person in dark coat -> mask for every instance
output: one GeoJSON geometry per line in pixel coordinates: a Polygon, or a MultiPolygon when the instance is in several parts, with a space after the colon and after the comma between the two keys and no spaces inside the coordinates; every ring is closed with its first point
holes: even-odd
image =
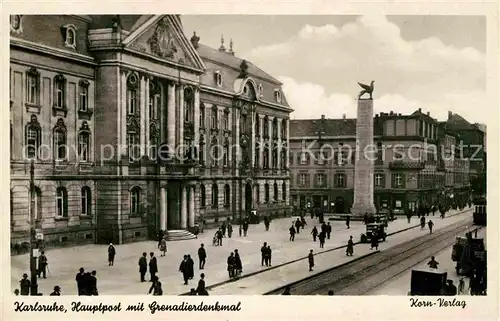
{"type": "Polygon", "coordinates": [[[224,221],[221,226],[221,230],[220,228],[222,235],[222,237],[225,237],[226,231],[226,224],[224,221]]]}
{"type": "Polygon", "coordinates": [[[84,281],[84,293],[83,295],[87,296],[91,296],[92,294],[91,281],[92,283],[91,277],[91,273],[89,272],[85,272],[83,277],[84,281]]]}
{"type": "Polygon", "coordinates": [[[267,259],[267,242],[264,242],[262,247],[261,248],[261,266],[264,266],[264,263],[267,267],[268,266],[267,259]]]}
{"type": "Polygon", "coordinates": [[[88,277],[88,282],[89,280],[88,286],[87,295],[93,296],[97,296],[98,294],[97,283],[96,272],[97,271],[93,270],[88,277]]]}
{"type": "Polygon", "coordinates": [[[206,285],[204,280],[205,274],[203,273],[201,273],[199,282],[198,283],[197,290],[196,288],[196,293],[201,296],[206,296],[208,295],[208,291],[206,289],[206,285]]]}
{"type": "Polygon", "coordinates": [[[268,245],[267,250],[267,257],[268,265],[271,266],[272,266],[272,250],[270,246],[271,245],[268,245]]]}
{"type": "Polygon", "coordinates": [[[432,232],[434,224],[431,219],[430,221],[429,219],[428,226],[429,229],[431,235],[432,233],[432,232]]]}
{"type": "Polygon", "coordinates": [[[154,282],[156,273],[158,272],[157,260],[153,252],[150,252],[149,270],[151,279],[150,278],[151,282],[154,282]]]}
{"type": "Polygon", "coordinates": [[[248,230],[249,226],[248,220],[246,218],[243,223],[243,236],[245,236],[246,238],[248,230]]]}
{"type": "Polygon", "coordinates": [[[295,236],[296,232],[295,227],[294,229],[293,223],[289,230],[290,236],[289,240],[292,241],[294,241],[295,236]]]}
{"type": "Polygon", "coordinates": [[[41,254],[38,259],[38,269],[37,273],[38,277],[41,277],[42,273],[44,280],[46,277],[46,268],[48,264],[48,261],[44,251],[41,251],[41,254]]]}
{"type": "Polygon", "coordinates": [[[147,253],[145,252],[143,252],[142,256],[139,260],[138,262],[140,275],[140,280],[141,282],[145,282],[145,273],[146,275],[148,265],[147,260],[147,253]]]}
{"type": "Polygon", "coordinates": [[[363,223],[366,225],[368,222],[368,214],[366,211],[363,218],[363,223]]]}
{"type": "Polygon", "coordinates": [[[188,285],[189,275],[190,277],[189,270],[188,256],[184,255],[184,257],[180,264],[179,269],[179,270],[182,274],[183,275],[184,285],[188,285]]]}
{"type": "Polygon", "coordinates": [[[300,232],[300,228],[302,224],[299,217],[298,219],[297,217],[296,223],[295,221],[296,233],[299,234],[300,232]]]}
{"type": "Polygon", "coordinates": [[[353,238],[351,235],[350,238],[348,241],[348,243],[346,249],[346,254],[347,256],[351,256],[353,255],[354,245],[353,238]]]}
{"type": "Polygon", "coordinates": [[[313,251],[311,248],[309,255],[308,255],[309,271],[313,271],[314,263],[314,258],[313,251]]]}
{"type": "Polygon", "coordinates": [[[158,236],[158,248],[160,247],[160,243],[163,238],[164,238],[165,232],[164,230],[160,229],[158,236]]]}
{"type": "Polygon", "coordinates": [[[378,249],[379,241],[378,237],[378,233],[375,231],[372,232],[371,242],[371,246],[370,250],[372,250],[374,247],[377,251],[378,249]]]}
{"type": "MultiPolygon", "coordinates": [[[[203,242],[198,250],[199,266],[199,267],[200,270],[204,269],[204,268],[206,261],[207,256],[206,251],[204,247],[204,246],[203,242]]],[[[229,234],[228,235],[229,237],[229,234]]]]}
{"type": "Polygon", "coordinates": [[[332,225],[331,227],[330,222],[328,222],[326,227],[327,239],[330,239],[331,234],[332,230],[332,225]]]}
{"type": "Polygon", "coordinates": [[[21,296],[29,296],[30,292],[30,288],[31,284],[30,279],[29,281],[28,276],[25,272],[23,275],[23,278],[19,281],[20,283],[20,290],[21,296]]]}
{"type": "Polygon", "coordinates": [[[161,241],[160,239],[160,244],[159,249],[161,253],[161,255],[162,257],[166,255],[167,247],[166,237],[164,237],[161,241]]]}
{"type": "Polygon", "coordinates": [[[227,259],[227,269],[229,276],[229,278],[233,278],[234,277],[235,263],[234,253],[232,251],[230,255],[227,259]]]}
{"type": "Polygon", "coordinates": [[[233,228],[231,224],[229,222],[227,228],[228,238],[231,238],[233,232],[233,228]]]}
{"type": "Polygon", "coordinates": [[[411,210],[408,210],[406,215],[408,223],[411,223],[411,217],[412,215],[411,210]]]}
{"type": "Polygon", "coordinates": [[[424,229],[425,225],[425,220],[426,222],[425,216],[422,216],[420,219],[420,223],[421,229],[424,229]]]}
{"type": "Polygon", "coordinates": [[[194,261],[189,254],[187,255],[187,259],[188,275],[189,279],[193,279],[194,277],[194,261]]]}
{"type": "Polygon", "coordinates": [[[154,276],[154,279],[152,280],[152,284],[149,290],[148,294],[151,294],[149,293],[153,292],[153,296],[162,296],[163,294],[162,285],[157,276],[154,276]]]}
{"type": "Polygon", "coordinates": [[[77,283],[78,293],[79,296],[85,295],[85,289],[86,285],[85,274],[84,268],[83,267],[79,269],[79,273],[77,274],[75,279],[77,283]]]}
{"type": "Polygon", "coordinates": [[[432,256],[430,261],[426,264],[430,267],[429,268],[435,269],[439,269],[438,268],[439,263],[436,261],[434,256],[432,256]]]}
{"type": "Polygon", "coordinates": [[[221,230],[220,229],[216,232],[217,240],[217,244],[218,246],[222,246],[222,244],[223,234],[221,230]]]}
{"type": "Polygon", "coordinates": [[[319,238],[320,248],[324,248],[325,241],[326,237],[326,234],[323,232],[321,232],[318,237],[319,238]]]}
{"type": "Polygon", "coordinates": [[[52,296],[61,296],[61,288],[58,286],[54,286],[53,290],[54,288],[54,291],[49,295],[52,296]]]}
{"type": "Polygon", "coordinates": [[[314,226],[311,232],[311,234],[313,237],[313,242],[316,242],[316,239],[318,235],[318,231],[316,227],[317,226],[314,226]]]}
{"type": "Polygon", "coordinates": [[[241,275],[242,271],[242,261],[239,254],[238,249],[235,249],[234,252],[235,271],[236,276],[237,276],[241,275]]]}
{"type": "Polygon", "coordinates": [[[350,227],[350,215],[347,215],[346,218],[346,226],[348,230],[350,227]]]}
{"type": "Polygon", "coordinates": [[[266,232],[267,231],[269,231],[270,223],[269,219],[266,215],[266,217],[264,217],[264,222],[266,232]]]}
{"type": "Polygon", "coordinates": [[[116,251],[112,243],[111,242],[108,248],[108,258],[109,266],[113,266],[114,264],[114,260],[116,253],[116,251]]]}
{"type": "Polygon", "coordinates": [[[301,226],[303,230],[307,224],[304,216],[301,216],[301,226]]]}

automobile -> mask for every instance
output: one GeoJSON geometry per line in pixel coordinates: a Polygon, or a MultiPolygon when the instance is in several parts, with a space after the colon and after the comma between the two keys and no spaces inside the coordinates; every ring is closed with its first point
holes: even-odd
{"type": "Polygon", "coordinates": [[[387,234],[385,228],[386,230],[386,225],[383,223],[370,223],[366,224],[366,233],[361,235],[361,242],[364,243],[370,242],[372,238],[374,232],[376,232],[379,240],[385,241],[386,239],[387,234]]]}
{"type": "Polygon", "coordinates": [[[438,296],[443,294],[443,289],[446,284],[447,278],[447,272],[441,271],[438,269],[424,268],[419,269],[413,269],[411,273],[411,279],[410,290],[409,295],[414,296],[438,296]]]}

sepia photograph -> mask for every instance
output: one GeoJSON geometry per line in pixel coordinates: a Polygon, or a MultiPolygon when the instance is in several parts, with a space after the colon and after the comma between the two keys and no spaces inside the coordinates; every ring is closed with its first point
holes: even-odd
{"type": "Polygon", "coordinates": [[[323,14],[319,15],[268,15],[121,14],[81,15],[11,14],[9,48],[10,137],[10,233],[10,279],[10,296],[105,296],[128,295],[175,296],[263,295],[314,296],[392,296],[421,297],[411,301],[414,306],[466,307],[468,296],[487,296],[487,124],[498,127],[487,92],[487,18],[482,15],[323,14]]]}

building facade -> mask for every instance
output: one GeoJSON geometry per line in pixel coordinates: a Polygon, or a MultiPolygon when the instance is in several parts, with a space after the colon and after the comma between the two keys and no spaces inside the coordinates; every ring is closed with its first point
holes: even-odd
{"type": "MultiPolygon", "coordinates": [[[[451,139],[454,135],[443,136],[446,132],[441,132],[439,122],[418,109],[412,115],[403,115],[392,112],[376,114],[374,118],[374,145],[371,154],[375,162],[374,179],[374,202],[378,212],[391,210],[396,214],[403,214],[408,209],[414,209],[421,205],[430,205],[438,203],[450,202],[449,198],[464,194],[469,191],[468,172],[468,160],[455,160],[456,153],[450,153],[449,149],[455,146],[451,139]],[[448,158],[441,157],[442,150],[451,154],[448,158]],[[445,142],[450,144],[447,151],[441,146],[445,142]],[[451,183],[450,188],[444,189],[445,181],[451,183]]],[[[292,195],[292,204],[299,208],[311,208],[322,212],[341,213],[348,213],[353,202],[355,159],[363,151],[356,150],[356,119],[327,119],[323,116],[317,120],[292,120],[290,140],[292,195]]]]}
{"type": "Polygon", "coordinates": [[[105,242],[120,243],[155,238],[159,230],[188,230],[198,223],[213,224],[228,218],[239,219],[254,209],[262,213],[282,213],[288,210],[290,185],[288,167],[289,107],[280,82],[251,63],[235,56],[232,40],[227,50],[222,39],[220,48],[214,49],[201,44],[198,35],[186,38],[179,15],[147,15],[55,16],[15,15],[10,18],[11,32],[10,45],[11,181],[11,236],[13,244],[29,240],[30,214],[35,216],[37,228],[42,230],[46,244],[105,242]],[[30,162],[34,162],[34,189],[30,192],[30,162]]]}

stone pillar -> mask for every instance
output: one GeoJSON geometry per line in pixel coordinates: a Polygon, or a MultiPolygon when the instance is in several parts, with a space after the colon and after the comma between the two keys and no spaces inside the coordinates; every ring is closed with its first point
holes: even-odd
{"type": "Polygon", "coordinates": [[[145,85],[146,81],[144,76],[140,76],[139,98],[140,120],[140,156],[142,157],[145,153],[145,142],[146,144],[145,137],[145,85]]]}
{"type": "Polygon", "coordinates": [[[127,74],[124,70],[121,75],[121,101],[123,102],[121,108],[121,127],[120,152],[123,156],[125,149],[126,151],[125,147],[127,144],[126,136],[127,134],[127,112],[128,114],[127,107],[127,74]]]}
{"type": "Polygon", "coordinates": [[[175,114],[175,103],[176,105],[175,96],[175,84],[169,82],[168,86],[167,95],[168,102],[167,103],[167,143],[171,151],[175,150],[176,142],[176,137],[175,114]]]}
{"type": "Polygon", "coordinates": [[[361,216],[366,213],[371,214],[376,214],[374,203],[374,163],[373,159],[375,156],[373,152],[373,147],[367,149],[367,146],[373,146],[373,100],[369,99],[358,99],[356,131],[356,148],[358,154],[355,161],[354,194],[354,201],[351,209],[352,215],[361,216]]]}
{"type": "Polygon", "coordinates": [[[145,143],[145,147],[146,151],[145,154],[149,156],[150,154],[150,147],[151,149],[149,135],[150,137],[150,125],[149,127],[150,121],[149,116],[150,116],[149,112],[150,100],[150,92],[149,87],[150,81],[149,77],[146,77],[145,82],[145,111],[144,115],[145,119],[144,129],[145,143]]]}
{"type": "Polygon", "coordinates": [[[188,221],[189,227],[194,227],[195,223],[195,186],[191,186],[189,189],[189,214],[188,221]]]}
{"type": "Polygon", "coordinates": [[[239,162],[241,161],[240,140],[240,113],[239,115],[240,110],[236,108],[234,108],[234,117],[233,117],[235,124],[235,162],[237,175],[239,175],[239,162]]]}
{"type": "Polygon", "coordinates": [[[272,152],[273,147],[272,140],[273,140],[272,133],[272,125],[273,117],[268,117],[268,132],[269,136],[268,140],[269,144],[268,153],[269,153],[268,160],[268,166],[271,170],[273,164],[272,159],[272,152]]]}
{"type": "Polygon", "coordinates": [[[179,120],[178,125],[179,123],[178,131],[179,129],[178,136],[178,146],[182,147],[177,151],[177,152],[181,158],[180,158],[182,163],[182,158],[184,155],[184,86],[179,84],[178,89],[178,100],[179,120]]]}
{"type": "MultiPolygon", "coordinates": [[[[277,168],[280,169],[281,167],[281,156],[282,146],[281,127],[281,119],[278,119],[277,122],[277,132],[278,136],[277,153],[277,168]]],[[[281,201],[281,198],[280,199],[281,201]]]]}
{"type": "Polygon", "coordinates": [[[199,133],[200,121],[200,92],[199,88],[195,88],[194,93],[194,140],[193,144],[196,148],[197,151],[196,156],[198,160],[199,158],[199,143],[200,137],[199,133]]]}
{"type": "Polygon", "coordinates": [[[285,182],[286,186],[286,190],[285,205],[288,206],[290,205],[290,180],[288,180],[285,182]]]}
{"type": "Polygon", "coordinates": [[[185,186],[182,186],[181,189],[181,229],[186,229],[187,227],[188,214],[187,209],[187,190],[185,186]]]}
{"type": "Polygon", "coordinates": [[[266,124],[264,124],[264,116],[260,115],[259,116],[259,125],[260,123],[259,130],[260,141],[259,156],[259,168],[263,168],[263,158],[264,146],[263,129],[266,124]]]}
{"type": "Polygon", "coordinates": [[[255,122],[255,117],[258,117],[258,115],[254,114],[256,115],[252,115],[251,126],[251,164],[252,168],[256,165],[255,162],[256,143],[255,138],[256,137],[255,126],[256,120],[255,122]]]}
{"type": "Polygon", "coordinates": [[[160,229],[166,231],[167,229],[167,219],[168,207],[167,192],[167,188],[165,187],[161,187],[160,192],[160,229]]]}
{"type": "Polygon", "coordinates": [[[253,187],[252,185],[252,190],[253,198],[252,196],[253,204],[253,208],[257,208],[258,205],[257,200],[259,196],[258,194],[259,194],[260,187],[258,183],[255,183],[253,187]]]}
{"type": "Polygon", "coordinates": [[[289,130],[290,126],[289,121],[289,119],[286,119],[286,138],[285,136],[286,144],[286,156],[285,154],[286,160],[285,160],[288,170],[290,167],[290,143],[289,138],[290,140],[289,130]]]}

